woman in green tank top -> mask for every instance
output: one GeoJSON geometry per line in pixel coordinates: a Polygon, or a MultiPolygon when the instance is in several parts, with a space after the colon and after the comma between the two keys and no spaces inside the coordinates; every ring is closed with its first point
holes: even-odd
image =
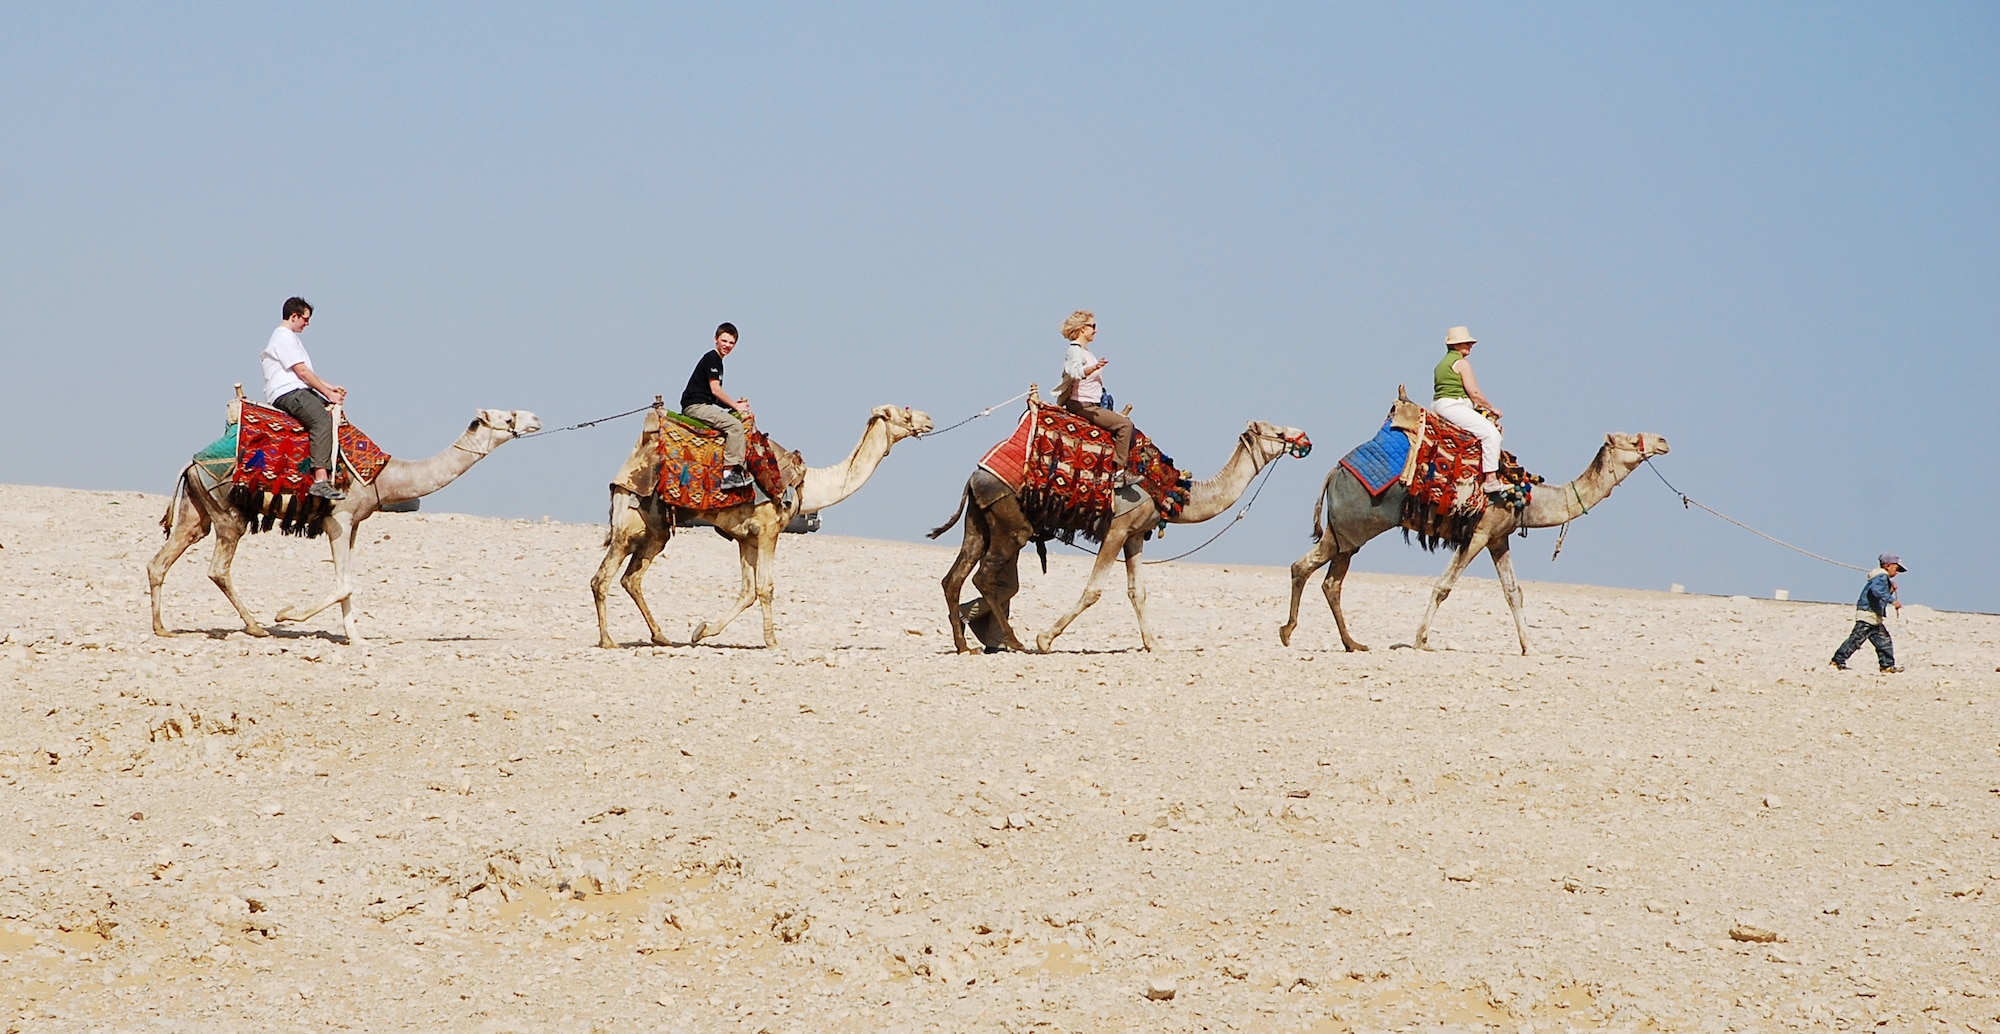
{"type": "Polygon", "coordinates": [[[1477,436],[1481,443],[1481,465],[1484,476],[1483,492],[1505,491],[1505,487],[1497,477],[1501,446],[1501,433],[1497,423],[1502,414],[1480,391],[1468,355],[1476,341],[1465,326],[1449,328],[1445,343],[1447,352],[1434,368],[1434,410],[1441,417],[1477,436]]]}

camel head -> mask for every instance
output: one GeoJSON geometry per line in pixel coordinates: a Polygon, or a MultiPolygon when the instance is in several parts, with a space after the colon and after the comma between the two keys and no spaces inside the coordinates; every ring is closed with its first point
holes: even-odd
{"type": "Polygon", "coordinates": [[[1251,420],[1247,425],[1241,439],[1256,461],[1259,468],[1288,452],[1295,457],[1302,458],[1310,453],[1313,445],[1304,431],[1295,428],[1278,425],[1263,421],[1251,420]]]}
{"type": "Polygon", "coordinates": [[[533,412],[514,410],[480,409],[467,429],[468,434],[483,427],[505,438],[519,437],[539,431],[543,425],[533,412]]]}
{"type": "Polygon", "coordinates": [[[1606,458],[1629,468],[1635,468],[1649,457],[1667,454],[1670,450],[1667,440],[1656,434],[1641,433],[1635,434],[1612,433],[1605,436],[1606,458]]]}
{"type": "Polygon", "coordinates": [[[1397,401],[1392,404],[1388,417],[1390,426],[1407,431],[1414,431],[1421,427],[1423,417],[1426,411],[1422,405],[1410,399],[1407,395],[1405,386],[1399,384],[1397,401]]]}
{"type": "Polygon", "coordinates": [[[871,410],[871,422],[878,420],[886,422],[890,435],[890,445],[905,439],[929,433],[934,427],[933,420],[927,413],[907,407],[899,407],[891,405],[880,405],[871,410]]]}

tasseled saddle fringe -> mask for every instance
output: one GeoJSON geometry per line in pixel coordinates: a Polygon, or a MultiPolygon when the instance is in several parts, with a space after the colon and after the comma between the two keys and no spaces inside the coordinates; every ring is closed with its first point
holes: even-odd
{"type": "Polygon", "coordinates": [[[227,501],[246,521],[248,531],[252,533],[269,532],[275,525],[282,534],[311,538],[320,536],[324,529],[324,521],[332,509],[332,501],[305,493],[266,493],[238,483],[232,486],[227,501]]]}
{"type": "Polygon", "coordinates": [[[1447,545],[1455,549],[1468,544],[1485,513],[1479,510],[1439,513],[1414,492],[1405,498],[1402,511],[1401,528],[1407,542],[1414,535],[1417,543],[1426,551],[1434,551],[1447,545]]]}

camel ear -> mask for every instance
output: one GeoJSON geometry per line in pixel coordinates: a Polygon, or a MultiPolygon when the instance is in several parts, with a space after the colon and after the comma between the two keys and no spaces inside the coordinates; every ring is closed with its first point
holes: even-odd
{"type": "Polygon", "coordinates": [[[1407,394],[1405,385],[1399,384],[1398,391],[1399,401],[1404,402],[1411,402],[1407,394]]]}

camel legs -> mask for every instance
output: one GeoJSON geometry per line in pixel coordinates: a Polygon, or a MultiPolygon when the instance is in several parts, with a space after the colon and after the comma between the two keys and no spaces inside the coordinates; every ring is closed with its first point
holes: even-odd
{"type": "Polygon", "coordinates": [[[1422,621],[1411,645],[1420,649],[1428,649],[1427,640],[1429,629],[1440,604],[1450,595],[1456,580],[1473,557],[1486,547],[1489,537],[1482,532],[1475,532],[1473,539],[1455,552],[1446,570],[1432,589],[1422,621]]]}
{"type": "Polygon", "coordinates": [[[658,527],[635,507],[627,503],[621,507],[615,494],[606,554],[590,583],[600,632],[599,647],[612,649],[616,644],[609,635],[606,597],[611,580],[621,563],[626,563],[626,571],[619,583],[636,605],[648,627],[652,642],[658,645],[671,645],[651,613],[643,594],[643,577],[668,540],[664,527],[658,527]]]}
{"type": "Polygon", "coordinates": [[[742,580],[738,598],[730,611],[718,621],[697,624],[691,635],[690,646],[719,633],[754,602],[760,603],[764,621],[765,646],[772,648],[777,646],[774,619],[772,570],[774,566],[776,540],[783,523],[775,517],[768,521],[761,521],[756,533],[737,540],[741,565],[742,580]]]}
{"type": "Polygon", "coordinates": [[[1523,595],[1519,587],[1512,564],[1509,539],[1504,535],[1495,539],[1489,548],[1503,591],[1511,610],[1523,656],[1529,655],[1530,649],[1523,610],[1523,595]]]}
{"type": "Polygon", "coordinates": [[[159,636],[172,635],[163,623],[161,602],[162,588],[168,572],[187,549],[207,535],[210,529],[210,519],[185,489],[170,515],[171,523],[167,540],[148,564],[148,577],[154,633],[159,636]]]}
{"type": "Polygon", "coordinates": [[[348,513],[337,512],[325,518],[324,532],[329,541],[334,569],[334,588],[328,596],[308,608],[288,607],[280,611],[274,619],[274,623],[288,623],[308,620],[337,603],[341,605],[343,626],[349,645],[361,645],[352,611],[350,569],[351,544],[359,526],[348,513]]]}
{"type": "Polygon", "coordinates": [[[1144,649],[1150,653],[1155,649],[1156,641],[1146,621],[1145,606],[1147,596],[1142,579],[1143,536],[1128,537],[1123,551],[1128,575],[1128,597],[1132,603],[1138,623],[1144,649]]]}
{"type": "MultiPolygon", "coordinates": [[[[1108,534],[1095,559],[1090,577],[1083,592],[1075,606],[1057,620],[1051,628],[1037,636],[1037,646],[1040,653],[1048,653],[1055,639],[1060,636],[1067,626],[1101,597],[1103,584],[1121,549],[1125,547],[1130,538],[1122,537],[1114,541],[1117,531],[1114,524],[1114,530],[1108,534]]],[[[1153,644],[1145,640],[1142,622],[1142,640],[1149,651],[1153,644]]],[[[1135,607],[1140,604],[1135,596],[1135,607]]],[[[1133,583],[1136,588],[1136,574],[1133,583]]]]}
{"type": "Polygon", "coordinates": [[[1354,552],[1335,555],[1322,584],[1322,589],[1333,615],[1345,649],[1350,652],[1365,652],[1370,648],[1355,640],[1350,634],[1340,600],[1345,577],[1348,572],[1354,552]]]}
{"type": "MultiPolygon", "coordinates": [[[[1279,629],[1281,644],[1288,646],[1292,635],[1298,625],[1300,604],[1304,586],[1314,572],[1329,562],[1336,551],[1333,535],[1325,534],[1318,539],[1307,554],[1290,566],[1291,582],[1290,606],[1287,620],[1279,629]]],[[[1338,617],[1337,604],[1334,611],[1338,617]]]]}
{"type": "Polygon", "coordinates": [[[1019,590],[1019,558],[1032,533],[1023,521],[1019,526],[994,527],[989,530],[987,547],[971,580],[981,598],[962,611],[966,621],[987,629],[980,639],[998,638],[1000,646],[1010,651],[1028,652],[1011,624],[1011,601],[1019,590]]]}
{"type": "Polygon", "coordinates": [[[965,617],[961,609],[960,598],[964,584],[978,565],[988,546],[987,523],[979,506],[967,499],[967,506],[971,511],[966,517],[961,550],[941,582],[946,602],[948,626],[952,629],[955,651],[962,654],[980,652],[968,647],[965,629],[965,617]]]}
{"type": "Polygon", "coordinates": [[[238,596],[234,588],[231,573],[234,555],[246,529],[246,522],[233,514],[214,523],[216,542],[210,564],[209,577],[221,590],[244,622],[246,633],[254,637],[267,637],[270,633],[254,617],[238,596]]]}

